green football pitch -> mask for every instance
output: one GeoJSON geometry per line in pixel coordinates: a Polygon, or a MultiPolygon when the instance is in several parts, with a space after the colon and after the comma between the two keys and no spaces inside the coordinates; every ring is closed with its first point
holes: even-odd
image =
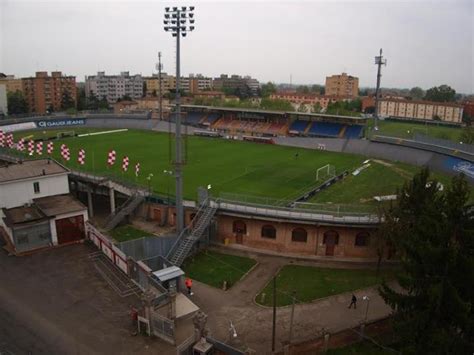
{"type": "MultiPolygon", "coordinates": [[[[351,171],[361,165],[365,157],[341,153],[219,139],[189,136],[186,145],[186,164],[184,168],[184,194],[187,199],[197,199],[197,187],[212,185],[211,192],[216,197],[222,192],[277,199],[292,199],[305,190],[317,185],[316,176],[317,169],[327,164],[335,166],[337,173],[347,170],[351,171]]],[[[67,138],[54,141],[55,147],[53,157],[70,168],[102,174],[110,174],[149,187],[157,194],[174,196],[174,178],[170,175],[163,172],[173,170],[169,152],[174,143],[167,134],[149,131],[130,130],[124,132],[82,137],[67,138]],[[59,147],[64,142],[71,150],[71,160],[67,163],[60,157],[59,147]],[[107,167],[107,153],[112,149],[116,151],[116,161],[113,167],[107,167]],[[86,163],[81,167],[77,162],[77,153],[82,147],[86,152],[86,163]],[[126,155],[130,160],[130,164],[127,172],[122,172],[122,159],[126,155]],[[141,168],[138,178],[134,173],[134,167],[136,162],[140,163],[141,168]]],[[[395,185],[401,185],[405,179],[390,166],[379,164],[376,169],[368,169],[358,177],[352,178],[350,183],[337,183],[321,194],[321,200],[317,196],[310,202],[327,202],[357,204],[370,199],[375,194],[393,194],[395,185]],[[377,189],[373,192],[371,181],[377,181],[377,189]],[[331,193],[332,189],[338,192],[335,199],[331,193]],[[378,179],[381,173],[384,179],[378,179]],[[362,184],[357,184],[359,179],[362,184]]],[[[39,133],[30,131],[15,134],[16,139],[39,133]]],[[[49,135],[56,136],[58,131],[47,131],[49,135]]]]}

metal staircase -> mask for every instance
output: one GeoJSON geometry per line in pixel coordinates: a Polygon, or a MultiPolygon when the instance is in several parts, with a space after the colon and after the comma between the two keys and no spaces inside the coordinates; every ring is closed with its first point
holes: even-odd
{"type": "Polygon", "coordinates": [[[116,227],[126,216],[130,214],[145,200],[145,196],[141,194],[135,194],[130,196],[128,200],[113,213],[109,215],[105,223],[105,230],[110,230],[116,227]]]}
{"type": "Polygon", "coordinates": [[[200,239],[203,236],[204,232],[209,225],[216,211],[216,209],[209,200],[206,200],[196,214],[190,225],[184,229],[178,237],[175,243],[168,254],[167,259],[174,265],[179,267],[189,254],[196,241],[200,239]]]}

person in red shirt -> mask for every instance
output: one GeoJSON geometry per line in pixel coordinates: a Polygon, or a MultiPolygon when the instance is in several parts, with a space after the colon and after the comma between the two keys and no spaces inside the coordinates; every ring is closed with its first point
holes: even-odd
{"type": "Polygon", "coordinates": [[[189,295],[193,295],[193,292],[191,291],[192,285],[192,281],[189,277],[185,279],[185,285],[188,291],[188,293],[189,295]]]}

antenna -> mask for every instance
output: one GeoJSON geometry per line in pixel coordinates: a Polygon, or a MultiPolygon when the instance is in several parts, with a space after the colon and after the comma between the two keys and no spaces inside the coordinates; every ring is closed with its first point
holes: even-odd
{"type": "Polygon", "coordinates": [[[374,128],[377,132],[378,128],[378,107],[380,87],[381,77],[382,76],[381,71],[381,66],[387,64],[387,60],[383,58],[382,52],[382,48],[381,47],[379,56],[375,56],[375,64],[376,64],[378,68],[377,73],[377,80],[375,98],[375,117],[374,128]]]}

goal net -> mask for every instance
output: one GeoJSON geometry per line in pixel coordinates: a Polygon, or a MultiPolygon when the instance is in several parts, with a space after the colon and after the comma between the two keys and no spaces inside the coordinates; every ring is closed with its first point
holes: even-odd
{"type": "Polygon", "coordinates": [[[316,174],[316,181],[325,181],[333,177],[335,177],[336,173],[336,170],[334,165],[328,164],[324,166],[317,169],[316,174]]]}

